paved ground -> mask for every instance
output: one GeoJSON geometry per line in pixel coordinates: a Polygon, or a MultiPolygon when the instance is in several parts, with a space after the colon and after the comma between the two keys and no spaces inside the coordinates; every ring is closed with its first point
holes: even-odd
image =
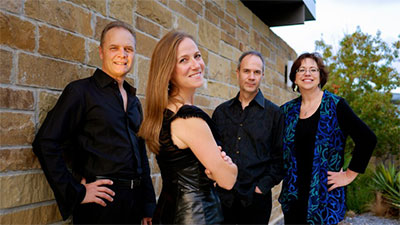
{"type": "MultiPolygon", "coordinates": [[[[374,216],[370,213],[366,213],[361,215],[357,215],[353,217],[346,217],[343,221],[338,224],[340,225],[400,225],[400,218],[396,219],[389,219],[381,217],[374,216]]],[[[284,223],[283,219],[279,221],[274,225],[283,225],[284,223]]]]}
{"type": "Polygon", "coordinates": [[[345,220],[338,224],[341,225],[400,225],[400,218],[396,219],[389,219],[381,217],[374,216],[370,213],[364,213],[366,214],[359,215],[352,217],[346,217],[345,220]]]}

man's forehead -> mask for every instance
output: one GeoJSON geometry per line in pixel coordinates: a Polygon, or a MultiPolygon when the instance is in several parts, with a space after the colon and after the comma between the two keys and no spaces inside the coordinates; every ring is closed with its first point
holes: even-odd
{"type": "Polygon", "coordinates": [[[122,40],[125,42],[135,42],[135,38],[134,37],[129,31],[124,28],[118,27],[117,27],[110,29],[105,35],[104,40],[105,42],[109,41],[110,42],[114,42],[118,40],[122,40]]]}

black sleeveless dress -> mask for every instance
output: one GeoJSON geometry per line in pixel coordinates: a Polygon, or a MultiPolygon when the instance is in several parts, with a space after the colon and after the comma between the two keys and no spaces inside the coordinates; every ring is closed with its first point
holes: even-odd
{"type": "Polygon", "coordinates": [[[160,151],[156,158],[161,171],[163,183],[162,189],[153,218],[153,223],[158,224],[217,224],[223,222],[223,215],[219,199],[213,186],[213,182],[206,176],[204,167],[189,148],[185,149],[179,149],[173,142],[171,136],[171,122],[177,118],[188,118],[195,117],[200,118],[206,121],[213,133],[215,138],[217,134],[214,123],[206,113],[197,107],[188,105],[183,105],[175,115],[168,108],[164,113],[164,117],[162,127],[160,134],[160,151]]]}

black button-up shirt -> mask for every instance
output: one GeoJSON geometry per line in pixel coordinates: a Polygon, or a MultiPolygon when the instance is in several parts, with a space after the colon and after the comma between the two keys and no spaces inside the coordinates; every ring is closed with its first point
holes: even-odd
{"type": "Polygon", "coordinates": [[[34,141],[33,148],[41,163],[44,172],[53,190],[63,218],[67,218],[72,212],[74,206],[82,201],[85,195],[85,187],[80,184],[80,180],[74,178],[67,168],[64,156],[72,157],[72,166],[73,173],[92,181],[98,175],[129,179],[141,176],[146,204],[145,209],[145,216],[150,216],[155,206],[155,195],[150,176],[150,170],[144,141],[136,135],[142,121],[142,110],[140,102],[135,94],[135,89],[126,82],[122,85],[127,93],[127,108],[125,113],[123,105],[123,100],[119,90],[117,82],[101,70],[97,69],[92,77],[73,82],[67,85],[54,108],[49,112],[34,141]]]}
{"type": "Polygon", "coordinates": [[[236,183],[232,191],[226,191],[219,189],[222,202],[229,206],[233,201],[233,197],[239,197],[244,205],[251,204],[256,185],[264,194],[268,193],[273,186],[278,184],[283,178],[282,143],[284,118],[279,107],[263,97],[262,91],[259,91],[254,99],[250,103],[243,111],[239,97],[239,93],[235,98],[223,103],[216,108],[212,117],[217,126],[221,136],[222,148],[232,159],[237,166],[239,171],[236,183]]]}

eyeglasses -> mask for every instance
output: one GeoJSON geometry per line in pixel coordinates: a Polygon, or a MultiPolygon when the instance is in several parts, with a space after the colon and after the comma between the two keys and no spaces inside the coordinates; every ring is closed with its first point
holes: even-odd
{"type": "Polygon", "coordinates": [[[311,74],[315,74],[319,72],[320,70],[317,68],[311,68],[308,70],[304,68],[299,68],[301,69],[297,69],[296,72],[300,74],[304,74],[307,72],[305,71],[309,71],[311,74]]]}

